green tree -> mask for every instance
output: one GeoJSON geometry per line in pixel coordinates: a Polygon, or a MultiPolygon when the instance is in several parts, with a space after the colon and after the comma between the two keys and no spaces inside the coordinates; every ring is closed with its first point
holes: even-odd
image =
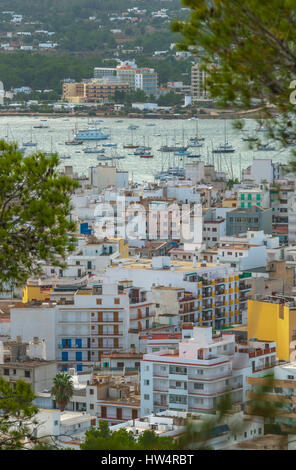
{"type": "Polygon", "coordinates": [[[175,93],[172,91],[170,91],[170,92],[160,96],[157,102],[159,106],[171,106],[180,105],[184,100],[183,96],[175,93]]]}
{"type": "Polygon", "coordinates": [[[234,178],[236,179],[229,179],[227,182],[227,187],[230,189],[232,189],[235,184],[239,184],[240,183],[238,179],[239,178],[234,178]]]}
{"type": "Polygon", "coordinates": [[[92,428],[86,432],[86,440],[81,446],[81,450],[170,450],[174,448],[174,443],[173,438],[167,437],[160,437],[156,435],[154,431],[146,430],[139,438],[137,442],[132,432],[128,432],[124,429],[120,429],[116,431],[111,432],[107,421],[100,421],[99,425],[99,429],[92,428]]]}
{"type": "Polygon", "coordinates": [[[63,412],[70,400],[73,395],[74,391],[74,387],[71,376],[67,374],[62,372],[57,374],[53,382],[54,384],[51,390],[51,394],[55,399],[58,405],[61,412],[63,412]]]}
{"type": "Polygon", "coordinates": [[[175,447],[174,443],[173,438],[169,437],[161,437],[157,435],[154,431],[147,430],[139,437],[137,445],[138,444],[139,451],[140,450],[173,450],[175,447]]]}
{"type": "Polygon", "coordinates": [[[20,450],[25,448],[29,445],[34,444],[36,440],[33,435],[33,426],[37,424],[34,418],[38,411],[38,408],[32,404],[35,396],[30,386],[21,380],[17,381],[14,388],[9,382],[0,377],[0,450],[20,450]]]}
{"type": "Polygon", "coordinates": [[[57,154],[49,157],[40,152],[25,156],[17,150],[17,144],[9,144],[1,139],[0,144],[0,286],[8,282],[20,285],[31,275],[40,272],[40,259],[57,266],[64,266],[64,260],[68,250],[73,250],[73,237],[68,234],[75,230],[75,225],[69,218],[71,207],[71,196],[78,183],[64,175],[60,175],[57,168],[59,162],[57,154]]]}
{"type": "MultiPolygon", "coordinates": [[[[270,137],[280,141],[284,147],[295,141],[296,134],[295,117],[295,105],[291,99],[292,88],[296,75],[296,48],[295,44],[296,28],[295,16],[296,12],[296,3],[290,0],[272,0],[268,1],[256,0],[182,0],[183,5],[191,9],[190,18],[184,22],[175,22],[172,26],[173,31],[182,33],[183,39],[179,45],[183,50],[195,45],[202,66],[208,73],[207,86],[212,96],[222,106],[231,106],[238,110],[261,108],[261,120],[268,128],[270,137]]],[[[242,127],[242,123],[237,123],[237,127],[242,127]]]]}

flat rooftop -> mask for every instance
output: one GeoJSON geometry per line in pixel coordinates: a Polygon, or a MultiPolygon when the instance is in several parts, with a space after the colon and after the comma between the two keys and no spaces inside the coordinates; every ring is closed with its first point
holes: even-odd
{"type": "Polygon", "coordinates": [[[160,271],[164,270],[166,271],[170,271],[170,268],[173,267],[175,272],[184,272],[184,273],[192,271],[203,270],[210,268],[214,268],[220,266],[225,268],[225,266],[215,263],[207,262],[206,261],[206,266],[202,266],[205,262],[196,262],[196,265],[194,267],[192,261],[183,261],[173,260],[170,265],[166,268],[161,267],[157,268],[152,268],[152,260],[146,259],[124,258],[120,258],[119,262],[118,264],[114,262],[107,268],[113,269],[117,268],[124,269],[147,270],[160,271]]]}
{"type": "Polygon", "coordinates": [[[257,438],[239,443],[222,450],[287,450],[288,445],[288,441],[287,436],[267,434],[267,435],[257,438]]]}

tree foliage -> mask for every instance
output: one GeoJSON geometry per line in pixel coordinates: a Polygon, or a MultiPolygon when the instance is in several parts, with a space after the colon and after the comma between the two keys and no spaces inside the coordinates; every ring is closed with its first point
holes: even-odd
{"type": "Polygon", "coordinates": [[[184,38],[179,47],[186,49],[190,45],[196,47],[202,67],[208,72],[207,86],[212,96],[222,106],[231,106],[238,110],[255,108],[261,108],[261,118],[268,127],[270,137],[280,141],[284,147],[295,141],[296,129],[293,120],[295,113],[295,105],[291,101],[291,87],[296,76],[296,48],[295,44],[296,28],[296,4],[292,0],[182,0],[183,5],[191,9],[190,20],[183,22],[175,22],[172,26],[173,31],[181,32],[184,38]]]}
{"type": "Polygon", "coordinates": [[[74,392],[74,387],[73,382],[71,376],[67,374],[62,372],[57,374],[53,382],[53,386],[51,390],[51,394],[55,399],[62,413],[64,411],[74,392]]]}
{"type": "Polygon", "coordinates": [[[17,285],[22,284],[29,276],[40,272],[40,261],[45,261],[57,266],[63,266],[63,261],[68,251],[73,249],[73,237],[68,234],[76,229],[75,225],[69,218],[71,207],[71,196],[74,190],[78,186],[77,182],[58,172],[57,167],[59,161],[57,155],[47,156],[40,152],[25,156],[17,150],[17,144],[9,144],[2,140],[0,144],[0,285],[11,282],[17,285]]]}
{"type": "Polygon", "coordinates": [[[81,446],[82,450],[174,450],[174,442],[172,437],[160,437],[156,435],[154,431],[146,430],[139,438],[137,442],[132,432],[128,432],[124,429],[120,429],[116,431],[110,431],[107,421],[100,421],[98,429],[92,428],[86,432],[86,440],[81,446]]]}
{"type": "Polygon", "coordinates": [[[35,396],[30,386],[21,380],[17,381],[14,389],[12,385],[1,377],[0,378],[0,450],[20,450],[26,447],[26,445],[35,443],[32,430],[32,426],[34,423],[34,416],[38,413],[38,408],[31,403],[35,397],[35,396]]]}

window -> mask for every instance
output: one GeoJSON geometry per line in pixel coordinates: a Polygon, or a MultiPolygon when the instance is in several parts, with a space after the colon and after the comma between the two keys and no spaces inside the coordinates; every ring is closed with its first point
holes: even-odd
{"type": "Polygon", "coordinates": [[[150,399],[150,395],[148,394],[144,394],[144,400],[149,400],[150,399]]]}
{"type": "Polygon", "coordinates": [[[114,304],[120,304],[120,299],[119,298],[115,298],[114,300],[114,304]]]}
{"type": "Polygon", "coordinates": [[[89,391],[90,395],[94,395],[94,389],[90,389],[89,391]]]}
{"type": "Polygon", "coordinates": [[[30,371],[26,371],[25,369],[25,376],[26,378],[30,378],[31,374],[30,371]]]}
{"type": "Polygon", "coordinates": [[[94,409],[94,405],[92,404],[90,404],[90,409],[93,410],[94,409]]]}
{"type": "Polygon", "coordinates": [[[295,379],[294,378],[294,376],[292,375],[288,375],[288,379],[291,380],[295,379]]]}
{"type": "Polygon", "coordinates": [[[4,375],[9,376],[9,369],[4,369],[4,375]]]}
{"type": "Polygon", "coordinates": [[[187,373],[187,369],[186,367],[170,366],[169,369],[169,373],[172,374],[186,375],[187,373]]]}
{"type": "Polygon", "coordinates": [[[179,395],[170,395],[169,400],[170,403],[174,404],[187,404],[187,396],[179,395]]]}
{"type": "Polygon", "coordinates": [[[197,390],[195,389],[199,390],[203,390],[204,388],[204,384],[196,383],[194,385],[194,389],[197,390]]]}
{"type": "Polygon", "coordinates": [[[54,423],[55,426],[58,426],[59,422],[60,421],[55,420],[54,423]]]}
{"type": "Polygon", "coordinates": [[[102,299],[96,299],[96,303],[97,305],[101,305],[102,303],[102,299]]]}
{"type": "Polygon", "coordinates": [[[149,384],[149,380],[144,380],[144,385],[148,386],[149,384]]]}

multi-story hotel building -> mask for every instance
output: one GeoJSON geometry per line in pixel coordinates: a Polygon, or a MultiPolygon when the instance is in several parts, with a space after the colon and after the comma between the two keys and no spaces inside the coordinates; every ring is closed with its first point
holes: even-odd
{"type": "Polygon", "coordinates": [[[200,63],[196,63],[191,69],[191,92],[193,100],[207,100],[210,98],[208,92],[206,85],[207,75],[205,71],[201,69],[200,63]]]}
{"type": "MultiPolygon", "coordinates": [[[[213,336],[211,327],[195,327],[192,331],[192,338],[180,342],[179,351],[167,349],[144,355],[141,365],[141,416],[168,409],[191,412],[201,411],[207,413],[215,412],[216,407],[221,396],[229,392],[233,404],[243,403],[245,399],[244,390],[247,376],[252,374],[247,357],[243,358],[235,353],[236,344],[234,335],[213,336]]],[[[187,333],[187,328],[182,331],[187,333]]]]}
{"type": "MultiPolygon", "coordinates": [[[[179,296],[179,312],[180,318],[177,323],[179,324],[183,321],[191,321],[201,326],[206,326],[218,329],[237,323],[246,323],[247,303],[247,294],[250,289],[248,278],[235,273],[231,267],[227,265],[205,262],[171,260],[167,257],[155,257],[150,260],[130,258],[114,261],[111,267],[107,267],[103,277],[110,281],[128,279],[138,286],[151,290],[154,285],[173,287],[180,289],[184,288],[187,293],[188,297],[179,296]]],[[[173,313],[163,309],[163,313],[173,313]]]]}
{"type": "Polygon", "coordinates": [[[90,103],[105,102],[115,95],[116,92],[127,93],[131,92],[131,88],[130,84],[126,81],[122,81],[111,79],[95,79],[90,81],[78,83],[63,83],[63,89],[62,100],[65,101],[75,103],[90,103]]]}
{"type": "Polygon", "coordinates": [[[132,344],[137,349],[137,338],[140,331],[144,331],[152,327],[152,305],[151,296],[142,289],[129,286],[122,284],[95,284],[92,289],[81,289],[76,292],[72,300],[62,300],[58,302],[17,304],[15,309],[11,310],[11,334],[13,338],[21,334],[25,342],[38,335],[46,340],[47,358],[56,360],[60,369],[65,370],[73,367],[78,371],[89,371],[93,365],[100,362],[102,353],[127,351],[132,344]]]}

